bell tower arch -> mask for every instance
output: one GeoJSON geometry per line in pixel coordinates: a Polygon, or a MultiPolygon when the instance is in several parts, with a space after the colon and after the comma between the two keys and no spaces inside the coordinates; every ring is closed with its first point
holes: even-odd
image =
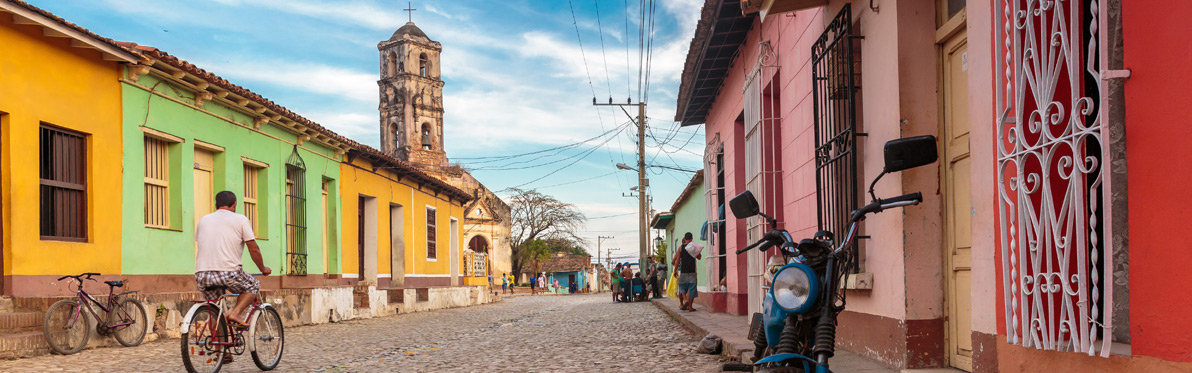
{"type": "Polygon", "coordinates": [[[396,30],[390,38],[378,44],[380,62],[379,101],[381,140],[381,150],[385,153],[414,164],[429,166],[447,166],[447,160],[443,142],[443,115],[442,92],[444,83],[440,75],[440,55],[442,48],[440,43],[432,40],[411,21],[396,30]]]}

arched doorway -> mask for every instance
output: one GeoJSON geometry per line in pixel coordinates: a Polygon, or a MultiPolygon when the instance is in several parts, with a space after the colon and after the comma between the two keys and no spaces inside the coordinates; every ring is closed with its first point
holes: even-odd
{"type": "Polygon", "coordinates": [[[471,238],[468,243],[468,248],[471,253],[471,274],[475,277],[485,277],[488,273],[488,256],[489,244],[486,238],[480,235],[476,235],[471,238]]]}

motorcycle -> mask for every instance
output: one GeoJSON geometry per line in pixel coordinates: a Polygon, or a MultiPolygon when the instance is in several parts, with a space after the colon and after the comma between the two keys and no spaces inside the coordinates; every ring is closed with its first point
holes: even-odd
{"type": "Polygon", "coordinates": [[[869,192],[872,202],[851,212],[847,232],[837,244],[831,231],[819,231],[811,238],[795,242],[787,231],[777,228],[778,221],[761,211],[757,201],[750,191],[744,191],[729,201],[733,215],[740,219],[761,215],[769,223],[770,229],[760,240],[735,252],[741,254],[755,248],[764,252],[776,246],[782,256],[772,256],[765,278],[772,288],[764,294],[761,313],[753,315],[748,336],[755,344],[752,367],[745,365],[747,370],[773,372],[829,373],[829,360],[834,354],[837,317],[845,308],[844,278],[856,265],[857,254],[851,245],[856,236],[857,224],[868,216],[889,209],[919,204],[923,200],[920,192],[884,199],[875,197],[874,186],[886,174],[934,163],[937,159],[936,139],[929,135],[891,140],[884,145],[884,170],[870,183],[869,192]]]}

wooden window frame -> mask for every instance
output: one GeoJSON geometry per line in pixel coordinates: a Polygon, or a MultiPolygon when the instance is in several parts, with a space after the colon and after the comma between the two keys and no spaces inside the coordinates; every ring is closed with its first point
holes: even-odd
{"type": "Polygon", "coordinates": [[[427,259],[429,261],[437,261],[437,208],[429,205],[426,208],[426,215],[427,219],[426,223],[427,229],[426,247],[427,259]]]}
{"type": "Polygon", "coordinates": [[[243,167],[243,181],[244,187],[243,196],[244,214],[250,221],[254,234],[258,240],[268,239],[262,233],[260,228],[261,224],[260,204],[259,197],[266,194],[264,190],[264,186],[260,183],[261,175],[269,165],[265,163],[242,157],[243,167]]]}
{"type": "Polygon", "coordinates": [[[172,164],[171,147],[185,141],[181,138],[161,131],[145,127],[141,127],[143,134],[143,143],[145,147],[144,160],[144,223],[146,228],[161,229],[171,229],[176,222],[172,221],[171,200],[170,164],[172,164]],[[159,194],[165,197],[159,201],[162,205],[157,215],[161,216],[162,221],[152,222],[150,218],[153,198],[150,194],[159,194]],[[151,155],[150,142],[160,142],[161,146],[157,159],[151,155]],[[155,176],[151,173],[153,164],[160,167],[155,176]],[[151,193],[151,186],[159,187],[163,190],[151,193]]]}
{"type": "MultiPolygon", "coordinates": [[[[41,194],[45,188],[71,190],[81,192],[82,196],[77,205],[73,206],[54,205],[50,211],[57,211],[62,214],[70,213],[76,216],[74,223],[80,236],[70,236],[58,234],[40,234],[40,240],[79,242],[87,242],[89,237],[88,226],[87,193],[87,134],[52,125],[44,122],[39,126],[39,172],[45,170],[46,155],[53,151],[55,156],[61,155],[72,159],[61,160],[62,163],[54,165],[61,167],[78,167],[80,172],[78,183],[63,181],[56,178],[44,178],[39,174],[39,214],[44,215],[39,218],[39,232],[45,229],[43,217],[47,212],[41,194]],[[40,149],[40,145],[47,141],[41,137],[49,131],[79,138],[79,144],[77,149],[40,149]]],[[[67,223],[62,217],[56,215],[50,220],[58,223],[50,227],[52,230],[60,232],[67,223]]]]}

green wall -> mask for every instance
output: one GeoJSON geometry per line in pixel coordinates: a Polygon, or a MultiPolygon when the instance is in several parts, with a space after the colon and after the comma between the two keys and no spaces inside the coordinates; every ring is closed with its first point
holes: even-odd
{"type": "MultiPolygon", "coordinates": [[[[193,163],[195,140],[223,147],[224,151],[215,153],[213,192],[232,190],[238,197],[237,212],[243,214],[243,157],[268,164],[258,182],[266,188],[258,197],[260,224],[257,234],[265,263],[278,276],[288,269],[285,253],[285,165],[297,141],[295,134],[269,124],[262,125],[259,132],[253,129],[252,117],[214,102],[206,102],[202,108],[211,114],[149,92],[149,90],[192,104],[195,94],[146,74],[135,83],[123,83],[123,177],[124,188],[122,272],[126,274],[194,274],[194,232],[195,216],[193,163]],[[144,134],[142,126],[182,138],[184,142],[170,145],[170,230],[145,227],[144,167],[144,134]]],[[[306,166],[305,180],[307,204],[307,274],[322,274],[323,263],[321,223],[327,214],[321,207],[322,182],[329,179],[328,203],[332,218],[329,230],[329,272],[338,273],[340,218],[339,166],[332,148],[307,141],[297,149],[306,166]]],[[[243,261],[245,270],[251,273],[259,272],[245,250],[243,261]]]]}
{"type": "Polygon", "coordinates": [[[698,288],[700,292],[708,291],[709,280],[706,259],[711,253],[711,248],[707,247],[707,241],[700,239],[700,231],[706,220],[704,184],[700,182],[696,189],[681,203],[676,211],[672,211],[674,218],[667,227],[668,247],[668,256],[673,258],[685,232],[692,232],[694,242],[705,245],[702,255],[704,259],[697,260],[697,266],[698,288]]]}

